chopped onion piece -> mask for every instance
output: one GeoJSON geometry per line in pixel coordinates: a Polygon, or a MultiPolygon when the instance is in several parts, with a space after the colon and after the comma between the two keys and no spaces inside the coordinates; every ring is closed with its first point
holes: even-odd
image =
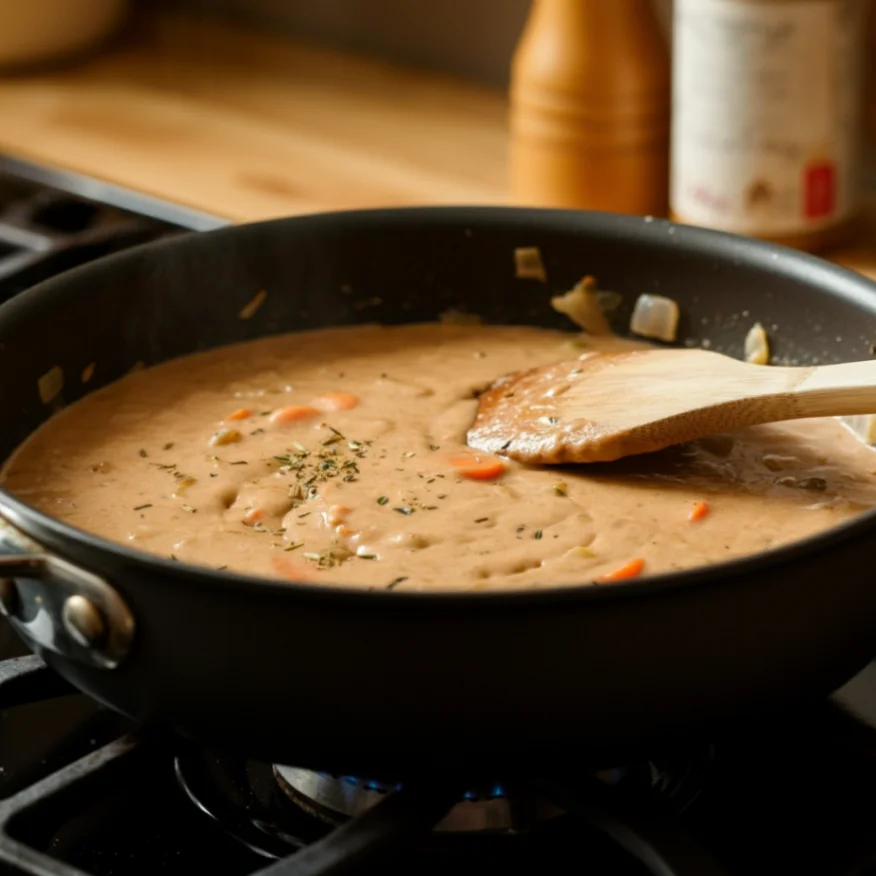
{"type": "Polygon", "coordinates": [[[597,300],[601,310],[605,314],[609,314],[617,310],[623,302],[623,298],[621,294],[613,291],[601,290],[596,293],[597,300]]]}
{"type": "Polygon", "coordinates": [[[584,278],[570,291],[562,295],[552,297],[551,302],[553,309],[567,316],[577,325],[590,335],[611,335],[611,329],[600,304],[595,279],[589,276],[584,278]]]}
{"type": "Polygon", "coordinates": [[[546,271],[544,266],[539,248],[535,247],[517,247],[514,251],[516,277],[520,279],[535,279],[543,282],[547,281],[546,271]]]}
{"type": "Polygon", "coordinates": [[[637,299],[630,323],[630,330],[637,335],[667,342],[676,341],[679,318],[679,309],[677,303],[673,300],[662,296],[647,294],[643,294],[637,299]]]}
{"type": "Polygon", "coordinates": [[[758,322],[751,328],[746,336],[744,344],[745,361],[750,364],[765,365],[769,364],[770,352],[768,340],[766,332],[762,325],[758,322]]]}
{"type": "Polygon", "coordinates": [[[869,445],[876,445],[876,415],[862,415],[844,416],[839,418],[840,422],[845,426],[862,442],[869,445]]]}
{"type": "Polygon", "coordinates": [[[43,404],[48,404],[55,400],[62,390],[64,386],[64,373],[60,366],[56,365],[40,377],[37,382],[38,390],[40,398],[43,404]]]}

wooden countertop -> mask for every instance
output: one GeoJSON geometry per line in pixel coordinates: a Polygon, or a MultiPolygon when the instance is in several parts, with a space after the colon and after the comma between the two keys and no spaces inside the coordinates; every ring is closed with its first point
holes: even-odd
{"type": "Polygon", "coordinates": [[[139,24],[134,35],[82,65],[46,74],[0,79],[0,151],[74,170],[239,221],[326,209],[409,204],[502,201],[505,169],[505,110],[502,95],[435,76],[218,25],[174,17],[139,24]]]}
{"type": "MultiPolygon", "coordinates": [[[[138,22],[132,33],[82,64],[57,71],[0,78],[0,152],[93,176],[234,221],[245,221],[320,210],[392,205],[504,203],[506,196],[506,106],[504,94],[444,77],[221,25],[174,16],[138,22]]],[[[828,256],[876,279],[876,199],[872,200],[856,241],[828,256]]]]}

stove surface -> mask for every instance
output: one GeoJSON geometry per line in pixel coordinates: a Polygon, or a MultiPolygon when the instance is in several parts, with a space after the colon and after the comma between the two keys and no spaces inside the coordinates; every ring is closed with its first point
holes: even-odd
{"type": "Polygon", "coordinates": [[[0,302],[38,282],[82,263],[140,243],[190,231],[208,230],[226,224],[224,220],[122,189],[104,182],[61,171],[51,170],[0,155],[0,302]]]}
{"type": "Polygon", "coordinates": [[[437,777],[399,786],[266,764],[239,755],[201,749],[190,742],[137,727],[80,694],[66,692],[34,656],[8,659],[28,652],[4,622],[0,632],[0,698],[0,756],[0,873],[52,876],[178,874],[301,876],[344,873],[431,874],[537,874],[593,873],[608,876],[721,876],[796,873],[854,876],[876,873],[876,727],[852,709],[876,688],[876,664],[824,704],[736,728],[725,737],[664,752],[648,761],[594,776],[576,771],[574,763],[533,776],[517,787],[501,785],[478,790],[448,787],[437,777]],[[501,804],[499,818],[483,820],[483,803],[501,804]]]}
{"type": "MultiPolygon", "coordinates": [[[[492,873],[694,876],[804,874],[816,876],[866,876],[876,869],[876,662],[827,701],[786,714],[755,720],[711,738],[655,752],[646,760],[594,775],[571,763],[545,764],[542,771],[479,787],[455,786],[445,776],[424,774],[401,784],[311,772],[300,765],[268,765],[235,753],[208,751],[181,739],[136,726],[66,686],[24,647],[6,623],[0,620],[0,873],[48,876],[142,876],[146,874],[225,876],[322,876],[345,873],[482,875],[492,873]]],[[[158,237],[221,226],[223,221],[70,174],[59,174],[0,156],[0,301],[72,265],[158,237]]]]}

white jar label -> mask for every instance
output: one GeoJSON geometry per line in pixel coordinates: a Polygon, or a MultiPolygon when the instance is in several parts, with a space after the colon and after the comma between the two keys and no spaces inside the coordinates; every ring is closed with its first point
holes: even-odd
{"type": "Polygon", "coordinates": [[[857,195],[859,43],[864,5],[860,0],[785,0],[781,3],[752,0],[675,0],[671,198],[673,212],[684,221],[738,233],[776,236],[804,233],[837,224],[852,213],[857,195]]]}

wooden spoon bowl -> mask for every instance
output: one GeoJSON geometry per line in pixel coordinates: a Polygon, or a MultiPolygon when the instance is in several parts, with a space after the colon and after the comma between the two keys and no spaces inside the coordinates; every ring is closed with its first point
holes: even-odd
{"type": "Polygon", "coordinates": [[[710,351],[691,349],[647,349],[614,353],[595,353],[501,378],[480,397],[478,411],[467,438],[469,446],[529,463],[550,464],[605,462],[627,456],[651,452],[710,435],[764,423],[805,418],[876,412],[876,360],[816,367],[781,367],[753,365],[710,351]]]}

